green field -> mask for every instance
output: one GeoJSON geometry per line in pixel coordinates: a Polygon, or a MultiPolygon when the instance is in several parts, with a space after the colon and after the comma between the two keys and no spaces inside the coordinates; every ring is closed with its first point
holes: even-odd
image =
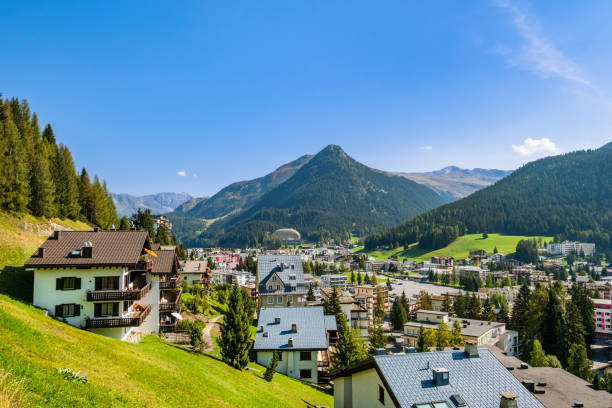
{"type": "Polygon", "coordinates": [[[0,371],[9,372],[21,383],[19,398],[27,406],[63,407],[118,406],[145,407],[246,407],[304,407],[308,404],[333,406],[332,397],[313,387],[281,375],[276,375],[271,384],[262,379],[264,368],[255,364],[249,366],[255,370],[240,371],[231,368],[211,355],[195,354],[186,348],[168,343],[154,336],[148,336],[138,345],[122,342],[68,326],[43,315],[42,311],[4,296],[0,296],[0,371]],[[65,367],[78,371],[89,380],[84,384],[67,381],[57,371],[65,367]]]}
{"type": "MultiPolygon", "coordinates": [[[[496,234],[490,233],[487,239],[483,239],[481,234],[469,234],[460,237],[446,247],[433,251],[427,251],[419,248],[414,244],[407,248],[401,247],[394,249],[367,252],[368,256],[381,261],[391,257],[396,256],[401,262],[405,259],[420,261],[428,260],[433,256],[451,256],[457,259],[461,259],[466,258],[469,254],[470,250],[483,249],[489,253],[493,253],[494,248],[497,247],[498,251],[507,255],[515,252],[516,245],[521,239],[534,238],[541,238],[546,242],[551,241],[553,237],[538,237],[516,236],[496,234]]],[[[353,249],[354,252],[364,251],[362,247],[353,249]]]]}

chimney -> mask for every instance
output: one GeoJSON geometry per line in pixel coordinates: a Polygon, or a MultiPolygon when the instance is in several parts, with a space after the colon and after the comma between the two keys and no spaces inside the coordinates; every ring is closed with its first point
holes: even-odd
{"type": "Polygon", "coordinates": [[[291,336],[288,340],[288,347],[293,347],[293,339],[291,336]]]}
{"type": "Polygon", "coordinates": [[[516,398],[518,396],[510,392],[504,392],[500,394],[502,395],[501,396],[499,408],[517,408],[518,406],[516,398]]]}
{"type": "Polygon", "coordinates": [[[386,349],[384,348],[377,348],[376,351],[376,355],[386,355],[386,349]]]}
{"type": "Polygon", "coordinates": [[[260,327],[260,331],[263,332],[264,327],[262,324],[260,327]]]}
{"type": "Polygon", "coordinates": [[[478,352],[477,343],[475,340],[466,340],[465,343],[465,355],[469,358],[477,357],[479,356],[478,352]]]}
{"type": "Polygon", "coordinates": [[[291,325],[291,332],[293,333],[297,333],[298,329],[297,331],[297,323],[295,322],[294,321],[291,325]]]}
{"type": "Polygon", "coordinates": [[[93,229],[94,232],[99,232],[99,227],[94,227],[94,231],[93,229]]]}
{"type": "Polygon", "coordinates": [[[81,250],[81,257],[84,258],[92,258],[93,252],[93,246],[91,242],[87,241],[83,243],[83,246],[81,250]]]}
{"type": "Polygon", "coordinates": [[[535,390],[535,382],[532,380],[527,378],[522,380],[522,384],[531,392],[533,393],[535,390]]]}
{"type": "Polygon", "coordinates": [[[263,337],[268,337],[269,336],[268,332],[263,332],[263,337]]]}
{"type": "Polygon", "coordinates": [[[53,238],[56,240],[59,240],[60,239],[61,231],[57,230],[55,230],[53,234],[53,238]]]}
{"type": "Polygon", "coordinates": [[[275,325],[276,324],[280,324],[280,317],[276,317],[274,320],[275,325]]]}
{"type": "Polygon", "coordinates": [[[434,368],[432,369],[433,379],[433,383],[437,386],[442,386],[449,385],[449,373],[448,369],[444,368],[434,368]]]}
{"type": "Polygon", "coordinates": [[[43,258],[44,256],[44,250],[46,250],[42,247],[39,247],[38,252],[38,257],[43,258]]]}

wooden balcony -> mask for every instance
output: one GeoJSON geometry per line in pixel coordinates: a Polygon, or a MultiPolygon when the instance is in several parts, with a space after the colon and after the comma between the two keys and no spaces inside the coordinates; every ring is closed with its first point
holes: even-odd
{"type": "Polygon", "coordinates": [[[160,332],[166,333],[169,332],[175,332],[176,330],[177,321],[173,321],[175,322],[167,323],[160,323],[159,328],[160,328],[160,332]]]}
{"type": "Polygon", "coordinates": [[[151,260],[141,261],[139,260],[136,265],[134,270],[141,271],[150,271],[152,268],[152,262],[151,260]]]}
{"type": "Polygon", "coordinates": [[[87,301],[110,301],[133,300],[139,300],[143,297],[150,291],[151,287],[151,283],[149,282],[137,289],[121,290],[111,290],[87,291],[87,301]]]}
{"type": "Polygon", "coordinates": [[[140,326],[149,314],[151,309],[149,304],[144,310],[140,312],[138,316],[128,317],[111,317],[89,318],[86,319],[86,328],[106,328],[127,327],[131,327],[140,326]]]}
{"type": "Polygon", "coordinates": [[[163,301],[159,303],[159,311],[178,311],[180,307],[180,300],[182,292],[182,289],[180,289],[176,292],[164,292],[161,300],[163,301]]]}
{"type": "Polygon", "coordinates": [[[160,289],[164,290],[165,289],[174,289],[178,288],[181,284],[183,279],[179,278],[177,279],[173,279],[166,281],[159,281],[160,289]]]}

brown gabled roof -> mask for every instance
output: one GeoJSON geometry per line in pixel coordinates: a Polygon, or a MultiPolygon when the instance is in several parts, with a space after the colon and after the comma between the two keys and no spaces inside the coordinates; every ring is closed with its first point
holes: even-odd
{"type": "Polygon", "coordinates": [[[151,256],[152,262],[152,268],[151,272],[156,274],[165,273],[176,273],[178,266],[178,258],[174,249],[170,250],[162,250],[164,249],[155,251],[157,258],[151,256]]]}
{"type": "Polygon", "coordinates": [[[57,231],[41,245],[44,254],[40,257],[40,250],[35,253],[26,261],[25,266],[30,268],[39,267],[83,266],[111,265],[115,266],[136,265],[144,247],[150,248],[150,243],[147,231],[57,231]],[[92,244],[92,257],[71,256],[72,251],[83,249],[86,242],[92,244]]]}

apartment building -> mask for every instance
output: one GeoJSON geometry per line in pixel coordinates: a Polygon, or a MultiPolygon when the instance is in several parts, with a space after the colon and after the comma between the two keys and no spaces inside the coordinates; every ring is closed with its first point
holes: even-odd
{"type": "Polygon", "coordinates": [[[555,255],[559,255],[566,256],[573,252],[574,253],[579,254],[583,253],[588,256],[592,255],[595,251],[595,243],[583,243],[575,241],[565,241],[558,243],[550,243],[547,245],[547,249],[551,254],[555,255]]]}
{"type": "Polygon", "coordinates": [[[337,288],[342,290],[346,290],[347,282],[347,276],[340,274],[329,274],[321,276],[321,288],[337,288]]]}
{"type": "Polygon", "coordinates": [[[103,335],[123,340],[132,333],[150,334],[159,332],[162,321],[172,326],[176,318],[171,314],[178,312],[180,273],[175,249],[163,249],[151,243],[146,231],[95,231],[55,231],[25,263],[25,267],[34,271],[33,305],[48,310],[51,315],[72,325],[103,335]]]}
{"type": "MultiPolygon", "coordinates": [[[[592,299],[594,306],[595,334],[595,337],[602,339],[612,339],[612,302],[609,298],[607,299],[592,299]]],[[[612,295],[612,289],[611,291],[611,297],[612,295]]]]}

